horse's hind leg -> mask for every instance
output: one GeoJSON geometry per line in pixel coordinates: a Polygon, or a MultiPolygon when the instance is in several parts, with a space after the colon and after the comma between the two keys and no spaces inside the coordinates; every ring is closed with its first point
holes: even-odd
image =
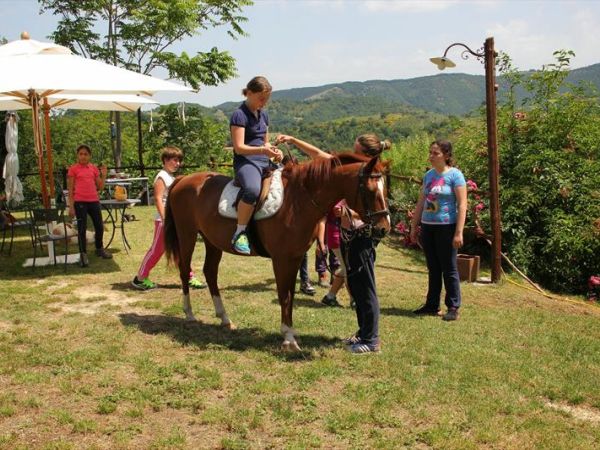
{"type": "Polygon", "coordinates": [[[189,233],[189,236],[185,236],[185,239],[180,240],[179,272],[182,285],[183,297],[182,299],[183,303],[183,309],[187,321],[197,321],[193,313],[191,303],[189,289],[189,281],[191,270],[191,262],[197,236],[196,232],[193,233],[189,233]]]}
{"type": "Polygon", "coordinates": [[[236,328],[227,315],[221,298],[218,286],[218,270],[223,251],[213,245],[205,238],[204,239],[206,253],[203,271],[211,296],[214,305],[216,317],[220,318],[222,326],[232,330],[236,328]]]}

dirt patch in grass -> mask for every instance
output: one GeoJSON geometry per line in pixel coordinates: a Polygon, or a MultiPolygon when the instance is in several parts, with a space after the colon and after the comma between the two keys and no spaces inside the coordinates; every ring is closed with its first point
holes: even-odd
{"type": "Polygon", "coordinates": [[[574,418],[579,420],[584,421],[596,423],[600,423],[600,411],[594,409],[590,407],[580,406],[575,406],[562,403],[557,403],[548,401],[544,403],[549,408],[567,413],[574,418]]]}
{"type": "MultiPolygon", "coordinates": [[[[136,296],[129,297],[125,293],[107,289],[105,285],[100,286],[94,285],[87,286],[78,288],[71,293],[72,296],[78,298],[81,302],[74,302],[73,301],[52,303],[52,308],[61,310],[66,313],[80,313],[86,315],[92,315],[114,310],[115,314],[122,312],[122,308],[137,303],[140,299],[136,296]]],[[[148,310],[144,308],[137,307],[135,308],[128,308],[128,312],[147,312],[148,310]]]]}

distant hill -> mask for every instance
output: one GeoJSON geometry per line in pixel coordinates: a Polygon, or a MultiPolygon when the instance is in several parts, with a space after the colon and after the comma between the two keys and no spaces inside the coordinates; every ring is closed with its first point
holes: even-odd
{"type": "MultiPolygon", "coordinates": [[[[321,121],[349,117],[358,117],[378,113],[391,113],[423,110],[444,115],[465,115],[483,104],[485,100],[485,80],[483,75],[472,75],[456,73],[442,73],[438,75],[400,80],[373,80],[362,82],[346,82],[313,87],[306,87],[274,91],[269,109],[274,122],[281,124],[287,124],[291,122],[321,121]]],[[[572,70],[566,81],[573,83],[584,81],[589,82],[600,89],[600,63],[590,66],[572,70]]],[[[213,108],[213,112],[219,110],[228,115],[239,105],[239,101],[225,103],[213,108]]],[[[502,78],[498,78],[500,88],[498,96],[502,95],[502,78]]]]}

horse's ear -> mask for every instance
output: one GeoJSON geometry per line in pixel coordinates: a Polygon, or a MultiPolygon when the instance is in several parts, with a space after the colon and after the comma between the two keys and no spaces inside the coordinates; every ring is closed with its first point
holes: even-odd
{"type": "Polygon", "coordinates": [[[376,165],[379,161],[379,156],[374,156],[376,157],[371,158],[367,164],[365,168],[365,172],[369,173],[373,172],[373,170],[376,165]]]}

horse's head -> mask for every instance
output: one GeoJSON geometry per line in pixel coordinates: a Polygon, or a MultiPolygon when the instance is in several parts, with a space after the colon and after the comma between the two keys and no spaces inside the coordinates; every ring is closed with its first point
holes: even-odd
{"type": "Polygon", "coordinates": [[[387,188],[385,184],[385,174],[388,164],[380,161],[379,157],[374,157],[367,162],[363,162],[358,172],[358,183],[357,194],[346,199],[348,206],[359,214],[364,222],[372,227],[372,234],[375,239],[381,239],[388,233],[391,227],[390,217],[386,199],[387,197],[387,188]]]}

